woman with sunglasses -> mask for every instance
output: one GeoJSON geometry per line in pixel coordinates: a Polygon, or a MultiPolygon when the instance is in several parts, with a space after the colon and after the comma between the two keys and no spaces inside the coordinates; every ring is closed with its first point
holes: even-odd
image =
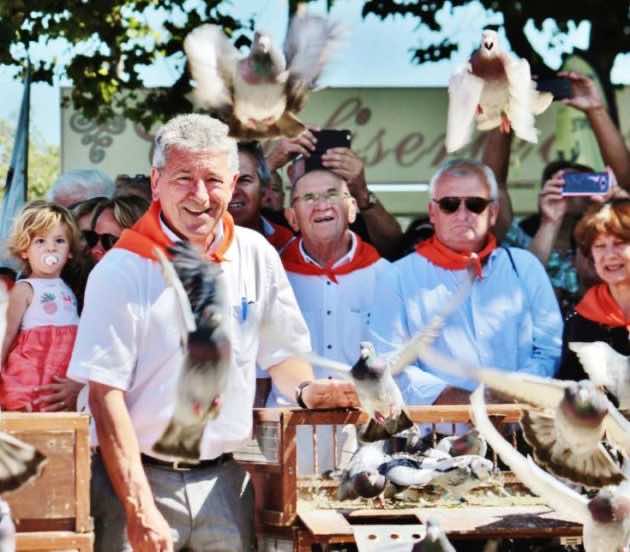
{"type": "Polygon", "coordinates": [[[82,235],[92,259],[96,263],[115,245],[124,228],[129,228],[142,216],[149,206],[149,202],[144,198],[137,196],[121,196],[101,203],[93,211],[91,230],[83,230],[82,235]]]}
{"type": "Polygon", "coordinates": [[[579,380],[588,378],[576,354],[568,346],[573,342],[605,342],[616,351],[624,355],[630,355],[630,199],[618,199],[609,203],[592,205],[576,227],[575,236],[578,245],[584,255],[592,259],[595,270],[602,282],[589,289],[566,321],[564,333],[562,362],[559,375],[562,379],[579,380]]]}

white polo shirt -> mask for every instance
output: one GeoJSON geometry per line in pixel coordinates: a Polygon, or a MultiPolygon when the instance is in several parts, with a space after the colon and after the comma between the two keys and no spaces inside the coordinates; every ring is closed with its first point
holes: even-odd
{"type": "MultiPolygon", "coordinates": [[[[68,371],[68,377],[82,382],[93,381],[124,390],[125,399],[142,453],[157,456],[151,449],[162,434],[173,414],[176,388],[183,357],[174,323],[175,304],[173,290],[165,285],[158,263],[123,249],[112,249],[90,274],[74,352],[68,371]]],[[[251,434],[256,362],[265,370],[293,355],[292,351],[310,352],[309,334],[277,253],[262,235],[243,227],[235,227],[233,240],[221,264],[226,276],[227,316],[232,347],[232,363],[219,417],[207,424],[201,444],[201,459],[210,459],[239,448],[251,434]],[[267,330],[264,339],[260,339],[263,322],[267,330]],[[282,347],[289,344],[291,350],[282,347]]]]}

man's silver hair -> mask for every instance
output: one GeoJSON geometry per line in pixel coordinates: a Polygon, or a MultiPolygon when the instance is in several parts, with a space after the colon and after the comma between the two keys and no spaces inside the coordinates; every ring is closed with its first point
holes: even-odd
{"type": "Polygon", "coordinates": [[[47,195],[48,200],[66,206],[96,197],[104,197],[111,198],[115,189],[114,181],[108,176],[100,171],[92,169],[70,170],[59,176],[50,189],[47,195]]]}
{"type": "Polygon", "coordinates": [[[486,165],[476,160],[462,159],[455,159],[444,162],[438,169],[431,179],[429,186],[429,192],[432,199],[435,197],[435,193],[439,179],[445,175],[458,176],[466,176],[473,174],[483,177],[490,192],[490,198],[496,201],[498,197],[498,185],[493,171],[486,165]]]}
{"type": "Polygon", "coordinates": [[[218,120],[207,115],[195,114],[177,115],[161,127],[155,137],[152,167],[159,169],[164,167],[169,149],[173,147],[191,151],[213,150],[228,153],[228,167],[234,173],[238,172],[239,165],[236,140],[228,136],[228,127],[218,120]]]}

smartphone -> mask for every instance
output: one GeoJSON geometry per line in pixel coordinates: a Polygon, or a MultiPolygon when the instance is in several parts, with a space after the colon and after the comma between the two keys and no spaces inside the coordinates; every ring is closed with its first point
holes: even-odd
{"type": "Polygon", "coordinates": [[[556,78],[542,79],[536,82],[536,87],[539,92],[548,92],[552,93],[554,101],[565,99],[573,97],[572,85],[570,79],[562,77],[554,77],[556,78]]]}
{"type": "Polygon", "coordinates": [[[352,134],[350,130],[323,129],[318,131],[311,131],[317,140],[315,149],[305,161],[305,168],[306,172],[322,168],[321,157],[328,149],[337,148],[350,148],[351,144],[352,134]]]}
{"type": "Polygon", "coordinates": [[[562,193],[563,196],[580,196],[603,195],[607,193],[610,189],[610,174],[607,172],[594,173],[590,172],[570,172],[564,174],[564,178],[565,184],[562,193]]]}

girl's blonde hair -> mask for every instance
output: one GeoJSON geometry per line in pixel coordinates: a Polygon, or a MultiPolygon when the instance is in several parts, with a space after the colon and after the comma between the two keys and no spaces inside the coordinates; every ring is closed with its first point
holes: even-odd
{"type": "Polygon", "coordinates": [[[36,200],[27,204],[14,222],[8,241],[8,249],[10,254],[25,264],[25,271],[30,273],[30,267],[22,255],[28,248],[35,237],[45,235],[49,232],[59,223],[65,227],[71,255],[76,258],[80,250],[80,233],[73,216],[65,207],[54,203],[41,200],[36,200]]]}

